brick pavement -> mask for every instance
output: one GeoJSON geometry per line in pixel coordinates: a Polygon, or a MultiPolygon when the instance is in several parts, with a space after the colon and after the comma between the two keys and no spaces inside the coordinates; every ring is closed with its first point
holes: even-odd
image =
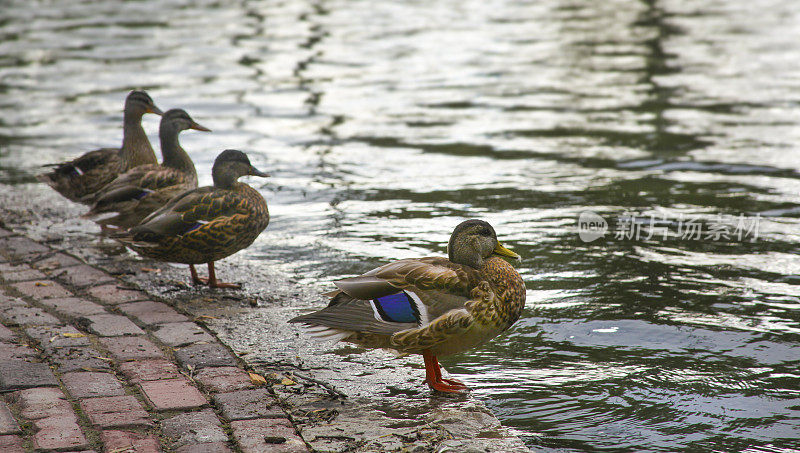
{"type": "Polygon", "coordinates": [[[135,288],[129,288],[105,271],[0,227],[0,451],[7,453],[38,451],[109,452],[123,453],[146,452],[232,452],[255,453],[309,451],[270,389],[254,384],[238,359],[209,332],[172,307],[135,288]]]}

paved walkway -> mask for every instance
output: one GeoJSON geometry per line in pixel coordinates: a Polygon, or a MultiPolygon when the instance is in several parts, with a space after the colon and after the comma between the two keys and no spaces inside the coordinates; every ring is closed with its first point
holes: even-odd
{"type": "Polygon", "coordinates": [[[72,257],[0,227],[0,409],[0,451],[6,453],[32,451],[156,452],[161,451],[208,453],[239,451],[246,452],[303,452],[308,450],[281,406],[258,376],[249,374],[237,357],[200,325],[164,303],[153,301],[147,293],[125,287],[114,277],[72,257]]]}

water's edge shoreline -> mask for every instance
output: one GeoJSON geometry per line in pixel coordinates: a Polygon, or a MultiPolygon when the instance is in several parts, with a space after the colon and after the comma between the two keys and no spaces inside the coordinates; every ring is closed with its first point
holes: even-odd
{"type": "Polygon", "coordinates": [[[98,239],[95,225],[77,218],[83,208],[64,200],[39,184],[0,185],[0,226],[53,249],[67,253],[148,293],[152,300],[165,302],[204,326],[249,367],[277,383],[269,388],[272,395],[278,398],[301,437],[315,451],[470,451],[505,452],[528,451],[521,440],[503,426],[485,405],[474,396],[454,397],[431,395],[430,391],[415,389],[423,374],[411,359],[388,360],[383,352],[355,353],[346,348],[332,351],[330,345],[315,345],[299,334],[297,328],[285,323],[298,309],[291,301],[308,296],[303,288],[279,276],[248,268],[246,259],[234,257],[220,266],[227,279],[247,283],[242,291],[212,290],[187,286],[185,269],[136,259],[112,242],[98,239]]]}

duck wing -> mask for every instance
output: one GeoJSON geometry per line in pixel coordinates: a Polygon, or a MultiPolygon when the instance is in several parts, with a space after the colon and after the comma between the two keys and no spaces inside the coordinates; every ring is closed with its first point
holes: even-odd
{"type": "Polygon", "coordinates": [[[45,167],[53,167],[52,171],[36,176],[39,180],[48,184],[64,196],[73,201],[84,202],[82,199],[101,189],[115,178],[120,172],[121,162],[118,149],[110,148],[103,148],[88,152],[70,161],[62,163],[45,165],[45,167]]]}
{"type": "Polygon", "coordinates": [[[480,277],[474,269],[453,263],[443,258],[422,258],[401,260],[382,266],[357,277],[345,279],[335,282],[340,291],[334,293],[328,307],[313,313],[296,317],[290,321],[320,327],[319,332],[324,336],[331,336],[343,332],[355,332],[376,335],[391,335],[404,330],[425,327],[449,312],[463,309],[470,297],[470,290],[480,282],[480,277]]]}
{"type": "MultiPolygon", "coordinates": [[[[97,193],[92,196],[92,205],[91,210],[83,216],[90,218],[102,213],[111,212],[117,212],[131,209],[147,197],[160,192],[168,195],[175,195],[174,191],[179,191],[187,182],[185,174],[177,170],[157,165],[147,165],[137,167],[119,176],[97,193]]],[[[169,200],[171,196],[164,200],[160,200],[160,205],[169,200]]]]}
{"type": "Polygon", "coordinates": [[[246,215],[250,212],[245,198],[237,193],[208,186],[187,191],[171,199],[168,203],[145,218],[140,225],[130,229],[125,236],[115,236],[119,239],[132,241],[157,243],[162,239],[168,237],[180,237],[197,230],[219,228],[224,224],[227,230],[233,231],[239,223],[234,221],[236,216],[246,215]]]}

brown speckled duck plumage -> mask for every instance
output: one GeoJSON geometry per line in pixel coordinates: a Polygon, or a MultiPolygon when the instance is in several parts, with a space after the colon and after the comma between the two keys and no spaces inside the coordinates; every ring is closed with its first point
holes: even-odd
{"type": "Polygon", "coordinates": [[[442,378],[436,356],[458,353],[478,346],[505,331],[519,319],[525,304],[525,285],[519,273],[500,256],[519,257],[499,243],[493,228],[486,222],[474,219],[463,222],[454,229],[448,245],[448,258],[403,259],[374,269],[360,276],[334,282],[339,290],[333,293],[328,308],[294,318],[289,322],[305,324],[311,334],[317,337],[351,342],[367,348],[385,348],[401,353],[422,354],[425,360],[428,384],[433,389],[446,392],[461,392],[467,387],[457,381],[442,378]]]}
{"type": "Polygon", "coordinates": [[[164,205],[172,198],[186,191],[197,187],[197,174],[192,160],[181,146],[178,139],[180,132],[187,129],[207,131],[210,130],[196,123],[183,109],[172,109],[163,114],[159,131],[163,161],[160,165],[156,164],[138,166],[120,175],[100,191],[85,198],[84,201],[91,203],[91,209],[84,217],[91,218],[104,227],[130,228],[138,224],[147,216],[164,205]]]}
{"type": "Polygon", "coordinates": [[[209,262],[209,286],[228,287],[236,285],[218,283],[213,276],[213,262],[231,255],[249,246],[267,226],[269,222],[268,206],[260,193],[248,185],[237,181],[240,176],[251,175],[264,177],[268,175],[254,168],[245,154],[236,150],[226,150],[216,158],[212,172],[214,185],[188,191],[174,198],[167,204],[147,217],[141,224],[125,232],[112,235],[141,255],[163,261],[187,264],[191,265],[192,277],[196,283],[205,281],[197,277],[193,265],[209,262]]]}
{"type": "Polygon", "coordinates": [[[39,180],[49,185],[63,196],[75,202],[86,202],[82,200],[97,192],[121,174],[139,165],[158,164],[153,149],[141,124],[142,118],[146,113],[163,114],[145,91],[131,91],[126,99],[124,111],[122,148],[102,148],[88,152],[68,162],[50,165],[55,168],[49,172],[38,176],[39,180]]]}

